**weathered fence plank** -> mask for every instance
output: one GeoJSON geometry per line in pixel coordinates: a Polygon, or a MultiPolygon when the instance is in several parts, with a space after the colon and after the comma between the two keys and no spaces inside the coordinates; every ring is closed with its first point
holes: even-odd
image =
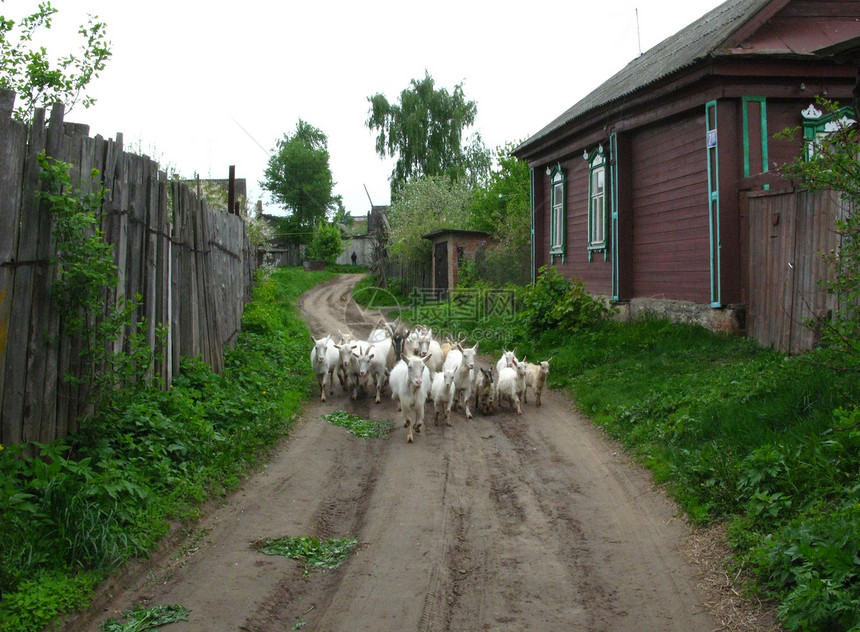
{"type": "Polygon", "coordinates": [[[24,158],[26,154],[26,133],[24,125],[10,118],[14,107],[15,93],[9,90],[0,90],[0,228],[0,310],[0,435],[13,432],[14,426],[11,415],[3,415],[4,403],[6,366],[16,269],[18,261],[16,257],[17,242],[19,238],[18,228],[21,203],[24,158]]]}
{"type": "MultiPolygon", "coordinates": [[[[23,167],[20,220],[20,227],[15,258],[17,268],[14,280],[11,313],[13,317],[9,324],[4,389],[4,406],[2,412],[4,419],[3,430],[9,433],[8,438],[4,435],[4,443],[22,442],[25,438],[23,421],[25,410],[25,396],[28,361],[28,345],[31,327],[35,273],[36,267],[47,267],[47,262],[37,262],[39,227],[38,207],[35,195],[37,190],[39,169],[35,157],[44,147],[46,134],[44,109],[36,109],[30,129],[30,138],[23,167]]],[[[34,433],[30,429],[27,439],[34,433]]]]}

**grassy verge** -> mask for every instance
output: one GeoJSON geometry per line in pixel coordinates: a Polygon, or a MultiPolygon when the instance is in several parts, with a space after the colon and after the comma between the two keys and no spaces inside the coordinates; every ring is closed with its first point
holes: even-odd
{"type": "Polygon", "coordinates": [[[243,317],[243,328],[235,348],[227,354],[224,376],[218,376],[198,360],[183,358],[180,373],[168,391],[144,388],[117,393],[111,402],[76,435],[47,445],[37,445],[38,457],[24,457],[23,446],[6,446],[0,452],[0,592],[0,629],[9,632],[28,632],[40,630],[59,614],[87,606],[93,588],[120,564],[133,557],[146,555],[168,528],[169,521],[196,518],[201,501],[235,488],[267,455],[277,440],[288,432],[303,400],[310,395],[313,379],[307,358],[309,334],[293,303],[307,289],[334,276],[331,272],[305,272],[299,268],[281,269],[258,284],[243,317]]]}
{"type": "Polygon", "coordinates": [[[549,385],[568,391],[582,412],[624,443],[670,492],[695,523],[726,522],[737,569],[745,568],[749,591],[778,600],[780,620],[791,630],[860,631],[860,385],[855,373],[829,369],[816,351],[796,358],[759,348],[751,340],[658,320],[621,323],[601,319],[579,320],[575,288],[549,302],[546,285],[533,291],[516,288],[457,291],[451,301],[425,306],[412,313],[415,319],[438,330],[464,335],[469,345],[478,342],[480,352],[493,354],[516,346],[518,356],[537,361],[552,357],[549,385]],[[498,304],[499,293],[507,292],[511,309],[487,310],[487,303],[498,304]]]}
{"type": "Polygon", "coordinates": [[[398,288],[391,288],[383,289],[375,286],[375,276],[372,274],[367,274],[353,287],[352,298],[360,305],[369,309],[375,309],[395,307],[402,307],[409,304],[409,298],[404,296],[400,293],[398,288]]]}

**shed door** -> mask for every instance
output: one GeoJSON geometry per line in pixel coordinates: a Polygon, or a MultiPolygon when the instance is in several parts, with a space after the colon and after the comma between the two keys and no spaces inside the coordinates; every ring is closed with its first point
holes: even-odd
{"type": "Polygon", "coordinates": [[[435,277],[434,284],[437,299],[439,299],[447,297],[448,285],[448,245],[447,241],[442,241],[435,244],[434,251],[434,257],[435,277]]]}

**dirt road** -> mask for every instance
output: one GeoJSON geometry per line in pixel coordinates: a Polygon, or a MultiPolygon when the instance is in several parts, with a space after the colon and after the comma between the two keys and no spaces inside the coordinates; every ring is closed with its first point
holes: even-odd
{"type": "MultiPolygon", "coordinates": [[[[641,470],[558,393],[545,394],[541,409],[529,403],[520,417],[507,411],[466,421],[462,414],[452,414],[453,427],[428,425],[410,446],[399,423],[386,439],[363,440],[321,419],[321,414],[340,409],[373,419],[397,419],[396,407],[389,401],[374,406],[370,397],[353,403],[338,389],[327,403],[313,402],[267,466],[203,519],[193,535],[145,576],[127,577],[113,588],[113,597],[76,628],[95,632],[103,619],[135,604],[181,604],[191,610],[189,621],[162,628],[184,632],[306,630],[331,632],[380,631],[505,631],[710,632],[721,628],[697,587],[696,569],[687,562],[683,550],[688,528],[674,506],[641,470]],[[356,537],[361,544],[338,569],[304,575],[300,564],[290,559],[262,555],[249,545],[260,538],[288,536],[356,537]]],[[[347,298],[355,276],[345,275],[305,296],[300,305],[315,336],[363,318],[347,298]]]]}

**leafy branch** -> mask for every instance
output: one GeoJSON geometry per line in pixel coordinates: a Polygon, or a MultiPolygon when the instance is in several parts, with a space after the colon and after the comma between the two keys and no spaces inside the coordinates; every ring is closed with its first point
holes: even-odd
{"type": "MultiPolygon", "coordinates": [[[[48,157],[43,153],[37,156],[43,187],[38,196],[51,212],[55,250],[51,263],[56,266],[56,275],[52,285],[52,296],[58,309],[63,327],[62,336],[69,339],[81,336],[80,356],[84,363],[84,370],[78,375],[66,375],[66,380],[73,383],[88,383],[92,388],[90,397],[95,401],[120,384],[127,385],[141,380],[151,365],[154,349],[150,349],[141,333],[145,323],[140,321],[138,330],[131,335],[126,352],[114,353],[112,344],[130,322],[132,312],[139,306],[140,296],[133,301],[122,299],[117,306],[106,306],[105,291],[116,289],[118,281],[117,268],[113,258],[112,245],[106,242],[104,234],[98,226],[98,217],[105,191],[98,179],[99,172],[93,169],[88,193],[73,187],[69,171],[73,165],[48,157]]],[[[160,342],[164,338],[166,331],[162,326],[157,333],[160,342]]]]}
{"type": "Polygon", "coordinates": [[[87,24],[79,26],[78,33],[83,40],[77,54],[70,53],[59,57],[53,62],[44,46],[37,46],[35,42],[39,33],[51,29],[52,17],[59,11],[48,1],[39,4],[37,11],[20,19],[17,23],[0,15],[0,88],[12,89],[17,93],[21,103],[14,111],[15,118],[30,123],[35,108],[59,102],[66,105],[67,110],[71,110],[76,103],[80,102],[88,109],[96,100],[83,92],[86,87],[104,68],[111,55],[107,38],[106,25],[94,16],[89,16],[87,24]]]}

